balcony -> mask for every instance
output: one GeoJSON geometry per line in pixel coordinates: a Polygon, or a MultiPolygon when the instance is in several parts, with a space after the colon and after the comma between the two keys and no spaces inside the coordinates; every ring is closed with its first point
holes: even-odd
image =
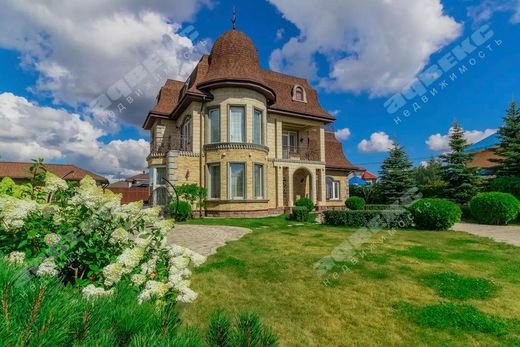
{"type": "Polygon", "coordinates": [[[307,145],[302,144],[294,146],[286,145],[282,146],[282,158],[285,159],[293,160],[316,161],[320,161],[320,148],[318,144],[311,143],[307,145]]]}
{"type": "Polygon", "coordinates": [[[191,137],[187,136],[170,136],[166,138],[157,138],[153,140],[150,144],[150,157],[159,157],[163,156],[172,150],[191,152],[193,149],[192,141],[191,137]]]}

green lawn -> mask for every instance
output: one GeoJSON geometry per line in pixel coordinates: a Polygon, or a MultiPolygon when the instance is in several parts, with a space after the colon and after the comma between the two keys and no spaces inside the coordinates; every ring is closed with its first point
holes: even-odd
{"type": "Polygon", "coordinates": [[[191,286],[200,294],[195,303],[184,307],[181,312],[184,323],[193,325],[207,321],[208,316],[217,308],[225,308],[232,312],[253,310],[279,334],[282,346],[392,346],[396,345],[417,346],[491,346],[520,345],[520,273],[520,249],[458,232],[399,231],[393,235],[383,232],[375,236],[386,235],[387,239],[372,252],[365,246],[367,255],[354,266],[348,261],[341,262],[326,276],[320,277],[312,267],[315,263],[352,235],[355,230],[286,221],[281,217],[256,219],[203,219],[189,222],[196,224],[217,224],[250,227],[254,232],[222,248],[194,273],[191,286]],[[338,274],[336,280],[332,276],[334,271],[338,274]],[[352,270],[344,272],[345,266],[352,270]]]}

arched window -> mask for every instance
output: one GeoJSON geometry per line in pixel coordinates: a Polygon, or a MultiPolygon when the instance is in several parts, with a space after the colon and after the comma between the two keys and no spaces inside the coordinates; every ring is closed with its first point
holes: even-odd
{"type": "Polygon", "coordinates": [[[293,89],[293,101],[303,102],[307,102],[305,89],[301,86],[300,85],[296,85],[293,89]]]}

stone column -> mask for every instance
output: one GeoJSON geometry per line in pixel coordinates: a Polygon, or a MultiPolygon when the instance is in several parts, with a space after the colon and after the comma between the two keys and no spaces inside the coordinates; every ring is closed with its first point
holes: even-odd
{"type": "Polygon", "coordinates": [[[326,204],[326,171],[325,169],[321,169],[321,191],[319,194],[321,194],[321,201],[323,206],[327,205],[326,204]]]}
{"type": "Polygon", "coordinates": [[[276,168],[275,166],[276,172],[276,191],[277,207],[283,207],[283,167],[279,166],[277,166],[276,168]]]}
{"type": "Polygon", "coordinates": [[[315,174],[312,173],[312,170],[310,175],[311,185],[311,199],[312,201],[316,206],[317,202],[317,193],[316,189],[317,187],[315,174]]]}
{"type": "Polygon", "coordinates": [[[279,159],[282,158],[282,121],[277,118],[276,117],[275,124],[275,144],[276,148],[275,157],[279,159]]]}
{"type": "Polygon", "coordinates": [[[294,189],[293,185],[294,181],[294,172],[295,170],[293,168],[289,167],[288,174],[289,172],[288,183],[288,207],[293,207],[294,205],[294,189]]]}
{"type": "MultiPolygon", "coordinates": [[[[175,150],[172,150],[167,153],[166,162],[167,179],[169,180],[171,184],[176,185],[177,183],[177,169],[178,167],[177,160],[179,156],[179,151],[175,150]]],[[[167,188],[170,193],[173,193],[172,189],[170,185],[167,185],[167,188]]]]}

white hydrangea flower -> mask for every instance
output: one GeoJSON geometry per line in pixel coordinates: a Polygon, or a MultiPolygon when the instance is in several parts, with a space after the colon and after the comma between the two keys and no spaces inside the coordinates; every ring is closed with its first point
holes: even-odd
{"type": "Polygon", "coordinates": [[[185,303],[192,303],[197,297],[197,293],[188,287],[183,287],[176,299],[178,302],[185,303]]]}
{"type": "Polygon", "coordinates": [[[142,233],[142,234],[137,235],[133,241],[137,247],[145,248],[149,246],[152,240],[152,236],[146,233],[142,233]]]}
{"type": "Polygon", "coordinates": [[[25,260],[25,254],[24,252],[14,251],[8,255],[3,258],[8,262],[8,263],[16,265],[23,265],[25,260]]]}
{"type": "Polygon", "coordinates": [[[146,208],[141,210],[141,216],[147,225],[148,224],[152,224],[159,218],[161,211],[161,207],[157,206],[157,207],[146,208]]]}
{"type": "Polygon", "coordinates": [[[0,198],[0,219],[2,219],[7,229],[11,229],[23,227],[25,220],[28,216],[30,214],[38,209],[38,205],[36,201],[30,200],[17,199],[17,198],[5,195],[1,195],[0,198]]]}
{"type": "Polygon", "coordinates": [[[161,234],[164,236],[171,231],[174,226],[174,221],[170,219],[167,220],[165,219],[161,220],[158,220],[153,223],[153,227],[160,230],[161,234]]]}
{"type": "Polygon", "coordinates": [[[128,248],[124,250],[122,254],[118,256],[116,262],[122,264],[124,268],[123,273],[130,273],[140,262],[144,255],[144,248],[138,247],[133,248],[128,248]]]}
{"type": "Polygon", "coordinates": [[[204,256],[198,253],[191,251],[189,251],[188,255],[194,267],[197,267],[201,265],[205,262],[207,258],[204,256]]]}
{"type": "Polygon", "coordinates": [[[61,239],[61,236],[57,234],[53,233],[49,233],[51,234],[46,234],[44,237],[44,241],[47,246],[50,247],[54,246],[60,243],[61,239]]]}
{"type": "Polygon", "coordinates": [[[82,292],[85,298],[90,299],[97,299],[95,298],[110,296],[114,294],[114,289],[112,288],[108,290],[106,290],[103,288],[97,287],[93,284],[89,284],[89,285],[84,288],[83,288],[82,292]]]}
{"type": "Polygon", "coordinates": [[[181,270],[185,268],[189,265],[189,258],[185,256],[178,256],[170,259],[170,265],[180,270],[181,270]]]}
{"type": "Polygon", "coordinates": [[[154,256],[146,262],[141,265],[141,273],[146,275],[147,274],[152,274],[155,270],[158,259],[158,257],[156,256],[154,256]]]}
{"type": "Polygon", "coordinates": [[[186,254],[187,250],[186,248],[178,245],[175,245],[175,244],[168,247],[168,252],[170,256],[170,257],[174,257],[184,255],[186,254]]]}
{"type": "Polygon", "coordinates": [[[52,193],[57,191],[58,190],[64,190],[68,189],[68,186],[65,180],[62,179],[52,173],[48,171],[47,170],[45,177],[45,186],[47,190],[48,191],[52,193]]]}
{"type": "Polygon", "coordinates": [[[118,283],[120,281],[123,274],[124,268],[122,264],[116,262],[108,265],[104,268],[103,269],[103,274],[105,278],[104,284],[107,286],[111,286],[118,283]]]}
{"type": "Polygon", "coordinates": [[[167,284],[160,282],[151,280],[146,283],[145,288],[138,296],[138,302],[141,303],[149,300],[152,298],[160,299],[168,292],[169,288],[167,284]]]}
{"type": "Polygon", "coordinates": [[[123,243],[128,241],[129,239],[129,234],[124,228],[120,227],[118,228],[116,228],[112,233],[109,242],[113,244],[119,243],[123,243]]]}
{"type": "Polygon", "coordinates": [[[138,286],[142,285],[146,280],[146,275],[142,274],[135,274],[131,276],[131,281],[133,285],[138,286]]]}
{"type": "Polygon", "coordinates": [[[53,257],[49,257],[44,260],[39,266],[36,272],[36,275],[40,277],[47,276],[54,276],[58,275],[59,271],[56,269],[56,265],[53,257]]]}

